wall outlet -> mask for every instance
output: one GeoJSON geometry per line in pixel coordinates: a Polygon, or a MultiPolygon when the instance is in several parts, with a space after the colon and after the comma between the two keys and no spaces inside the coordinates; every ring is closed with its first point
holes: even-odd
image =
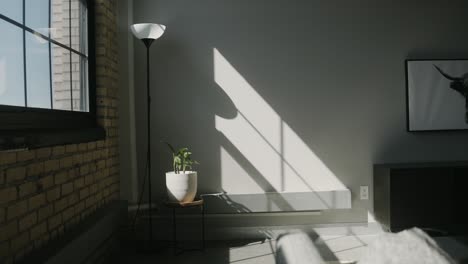
{"type": "Polygon", "coordinates": [[[369,187],[367,186],[360,186],[360,199],[363,200],[368,200],[369,198],[369,187]]]}

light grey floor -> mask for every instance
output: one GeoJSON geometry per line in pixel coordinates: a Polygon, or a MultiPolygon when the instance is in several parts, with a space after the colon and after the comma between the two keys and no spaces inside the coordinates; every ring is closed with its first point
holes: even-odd
{"type": "MultiPolygon", "coordinates": [[[[140,264],[153,263],[195,264],[202,263],[225,264],[229,263],[242,264],[250,264],[254,263],[263,264],[275,264],[275,254],[276,240],[266,240],[264,241],[211,241],[207,243],[207,247],[204,252],[194,251],[175,256],[171,248],[169,248],[153,255],[148,255],[133,253],[123,254],[123,256],[119,257],[120,263],[142,263],[140,264]]],[[[353,263],[358,260],[369,242],[376,236],[374,235],[365,235],[361,236],[351,235],[349,236],[331,236],[318,238],[315,242],[323,258],[330,263],[353,263]]],[[[194,245],[185,245],[189,247],[194,245]]]]}

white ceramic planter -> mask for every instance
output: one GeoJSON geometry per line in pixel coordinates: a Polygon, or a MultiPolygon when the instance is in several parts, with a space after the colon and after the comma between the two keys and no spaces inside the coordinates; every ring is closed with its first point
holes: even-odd
{"type": "Polygon", "coordinates": [[[177,174],[173,172],[166,172],[166,183],[167,193],[169,201],[174,202],[191,202],[194,200],[197,190],[197,172],[193,171],[186,171],[185,173],[181,172],[177,174]]]}

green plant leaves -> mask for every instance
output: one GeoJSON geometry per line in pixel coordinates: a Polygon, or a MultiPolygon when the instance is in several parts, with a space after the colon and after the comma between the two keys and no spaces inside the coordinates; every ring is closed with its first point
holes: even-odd
{"type": "Polygon", "coordinates": [[[174,155],[175,152],[175,149],[170,143],[163,141],[163,143],[165,143],[174,155]]]}
{"type": "Polygon", "coordinates": [[[196,164],[200,164],[196,161],[191,159],[192,152],[190,152],[188,148],[184,147],[185,148],[181,148],[176,152],[174,147],[169,143],[168,142],[164,142],[168,147],[171,151],[173,156],[173,167],[174,171],[176,174],[180,173],[181,169],[185,174],[186,169],[192,169],[192,165],[196,164]]]}

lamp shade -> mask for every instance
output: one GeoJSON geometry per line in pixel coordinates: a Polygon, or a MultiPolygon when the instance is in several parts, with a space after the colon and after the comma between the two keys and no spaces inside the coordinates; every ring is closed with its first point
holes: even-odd
{"type": "Polygon", "coordinates": [[[130,27],[133,34],[136,38],[141,39],[152,39],[154,40],[160,38],[163,34],[166,28],[166,26],[161,24],[145,23],[142,23],[138,24],[134,24],[130,27]]]}

